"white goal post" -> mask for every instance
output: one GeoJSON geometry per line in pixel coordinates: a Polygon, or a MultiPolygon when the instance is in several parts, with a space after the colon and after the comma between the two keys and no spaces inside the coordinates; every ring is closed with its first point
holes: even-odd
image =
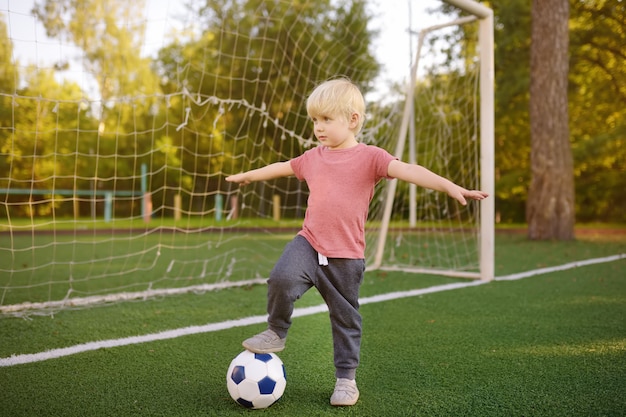
{"type": "Polygon", "coordinates": [[[481,201],[481,226],[480,231],[481,235],[480,254],[480,279],[485,280],[493,280],[495,275],[495,185],[495,140],[494,133],[495,115],[494,92],[495,79],[494,70],[494,18],[492,9],[471,0],[445,0],[445,1],[479,17],[480,69],[480,116],[481,150],[480,164],[481,170],[481,189],[489,193],[490,198],[481,201]]]}
{"type": "Polygon", "coordinates": [[[495,116],[494,93],[495,78],[494,71],[494,25],[493,10],[472,0],[445,0],[446,2],[479,17],[480,69],[480,117],[481,147],[480,167],[481,171],[481,189],[489,193],[490,198],[481,201],[481,226],[480,231],[481,235],[480,254],[480,278],[484,280],[494,280],[495,222],[495,143],[494,132],[495,116]]]}

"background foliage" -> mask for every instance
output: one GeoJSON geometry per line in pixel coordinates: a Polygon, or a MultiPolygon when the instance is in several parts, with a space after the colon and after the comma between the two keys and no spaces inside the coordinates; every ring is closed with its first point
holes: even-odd
{"type": "MultiPolygon", "coordinates": [[[[576,215],[578,221],[626,222],[626,200],[622,190],[626,189],[626,148],[624,144],[625,123],[626,48],[626,33],[623,29],[626,25],[626,5],[619,1],[591,0],[570,0],[570,60],[569,93],[570,139],[574,156],[574,168],[576,195],[576,215]]],[[[523,221],[525,204],[530,176],[529,160],[530,148],[530,136],[528,110],[529,91],[530,31],[530,1],[512,0],[507,2],[490,2],[496,17],[496,131],[497,209],[502,221],[523,221]]]]}
{"type": "MultiPolygon", "coordinates": [[[[231,155],[247,151],[248,142],[225,143],[223,129],[258,132],[267,155],[278,148],[282,135],[273,125],[241,127],[246,121],[245,110],[230,113],[231,120],[213,128],[205,121],[220,119],[187,99],[177,97],[166,103],[166,95],[183,87],[200,97],[225,96],[223,89],[259,107],[269,91],[291,89],[306,92],[319,80],[310,78],[300,69],[301,77],[286,77],[292,67],[307,68],[322,60],[325,53],[341,57],[326,69],[328,78],[340,73],[351,77],[367,92],[380,67],[370,49],[376,33],[368,28],[368,2],[363,0],[271,2],[256,0],[209,0],[192,3],[200,30],[193,34],[183,34],[163,47],[155,59],[141,57],[140,50],[144,33],[143,23],[134,20],[144,2],[89,0],[40,1],[34,11],[51,36],[63,37],[84,49],[87,68],[95,74],[102,99],[95,106],[77,84],[55,78],[54,70],[25,68],[13,60],[12,46],[3,17],[0,22],[0,188],[50,188],[91,188],[94,180],[115,178],[117,188],[136,190],[148,146],[159,146],[159,157],[150,162],[163,166],[151,179],[153,188],[165,190],[154,197],[155,205],[172,199],[167,190],[181,188],[194,195],[222,187],[220,175],[240,169],[231,155]],[[291,42],[304,34],[315,38],[316,52],[289,49],[291,42]],[[218,152],[223,156],[204,161],[189,157],[187,150],[202,154],[218,152]],[[255,72],[269,74],[267,82],[251,85],[255,72]],[[187,118],[190,126],[202,124],[204,129],[176,129],[187,118]],[[218,48],[231,52],[226,59],[212,59],[218,48]],[[281,40],[272,47],[259,44],[268,37],[281,40]],[[140,103],[130,103],[123,98],[131,95],[145,97],[140,103]]],[[[626,145],[626,109],[626,5],[621,1],[593,0],[571,0],[569,101],[571,142],[574,158],[577,221],[584,222],[626,222],[626,145]]],[[[530,1],[513,0],[505,2],[484,2],[494,9],[496,26],[496,200],[498,222],[523,222],[529,180],[530,134],[528,112],[530,29],[530,1]]],[[[273,101],[267,112],[276,118],[287,117],[290,111],[304,114],[304,103],[273,101]]],[[[280,122],[299,133],[309,130],[298,117],[280,122]]],[[[280,148],[285,159],[300,153],[302,148],[280,148]]],[[[187,205],[204,205],[206,201],[187,201],[187,205]]],[[[48,214],[49,207],[41,205],[39,214],[48,214]]],[[[62,70],[68,63],[59,62],[56,70],[62,70]]],[[[131,202],[126,210],[140,210],[131,202]]],[[[24,195],[10,199],[38,198],[24,195]]],[[[441,67],[442,75],[452,70],[441,67]]]]}

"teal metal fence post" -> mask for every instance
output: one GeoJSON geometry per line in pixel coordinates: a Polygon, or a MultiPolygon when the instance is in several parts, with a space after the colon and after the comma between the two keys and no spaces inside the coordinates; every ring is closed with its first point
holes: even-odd
{"type": "Polygon", "coordinates": [[[108,223],[112,220],[112,211],[113,197],[113,193],[111,192],[105,192],[105,196],[104,217],[104,221],[108,223]]]}
{"type": "Polygon", "coordinates": [[[215,220],[218,222],[222,220],[223,210],[224,200],[223,195],[219,194],[215,194],[215,220]]]}

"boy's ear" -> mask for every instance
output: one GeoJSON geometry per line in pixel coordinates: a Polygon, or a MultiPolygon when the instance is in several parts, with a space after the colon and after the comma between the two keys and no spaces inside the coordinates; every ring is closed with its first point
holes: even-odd
{"type": "Polygon", "coordinates": [[[355,112],[356,113],[352,113],[350,117],[349,124],[351,128],[356,128],[357,124],[358,126],[359,118],[360,118],[359,114],[355,112]]]}

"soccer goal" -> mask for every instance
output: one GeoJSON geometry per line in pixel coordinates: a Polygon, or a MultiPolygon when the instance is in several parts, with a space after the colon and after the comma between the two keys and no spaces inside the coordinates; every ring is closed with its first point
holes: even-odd
{"type": "MultiPolygon", "coordinates": [[[[5,2],[0,11],[0,69],[0,314],[45,314],[81,306],[264,283],[275,261],[301,225],[307,201],[307,185],[291,178],[239,187],[223,180],[230,174],[289,159],[317,145],[305,109],[306,97],[319,82],[341,74],[355,81],[367,95],[369,113],[360,141],[381,146],[404,160],[420,164],[468,188],[481,188],[493,195],[493,50],[491,10],[473,1],[447,0],[456,12],[449,23],[428,27],[420,20],[418,29],[404,33],[414,46],[404,79],[389,83],[389,69],[377,61],[368,2],[242,0],[109,2],[88,0],[89,6],[72,8],[75,2],[5,2]]],[[[415,271],[485,279],[493,278],[493,198],[460,206],[444,195],[384,180],[376,188],[366,232],[368,268],[415,271]]]]}
{"type": "MultiPolygon", "coordinates": [[[[419,163],[468,188],[479,188],[494,196],[493,18],[491,10],[473,1],[445,1],[470,15],[424,28],[417,33],[417,47],[410,73],[398,139],[395,146],[395,155],[413,163],[419,163]]],[[[380,228],[371,239],[370,269],[396,270],[490,280],[494,278],[494,198],[464,207],[431,190],[419,190],[412,184],[399,189],[396,180],[389,182],[381,196],[380,228]]]]}

